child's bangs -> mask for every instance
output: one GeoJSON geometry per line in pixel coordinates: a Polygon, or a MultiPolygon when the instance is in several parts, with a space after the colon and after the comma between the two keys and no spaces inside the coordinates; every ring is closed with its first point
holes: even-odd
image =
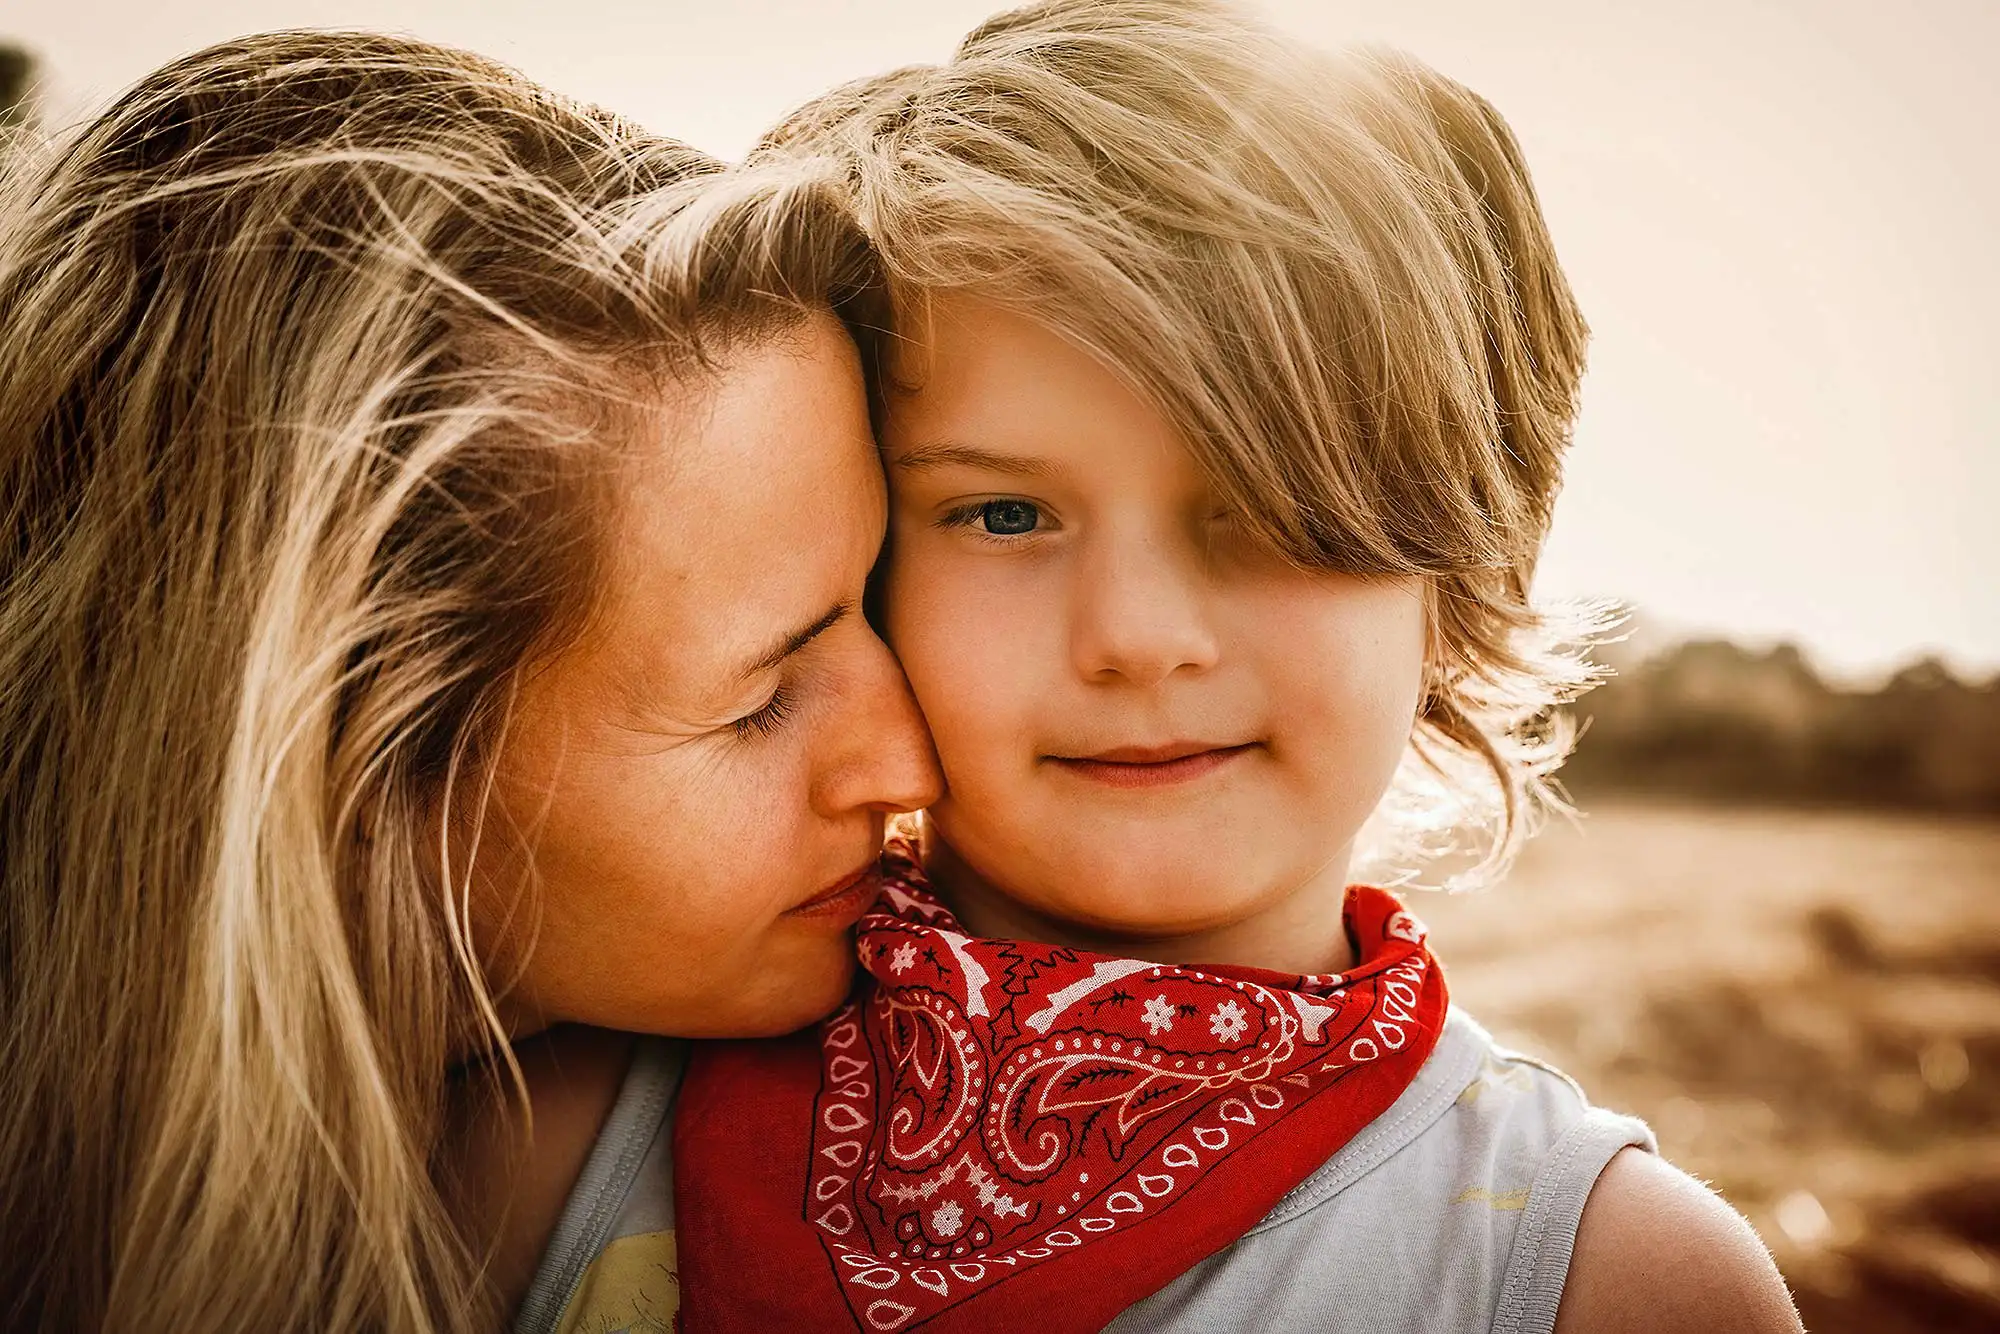
{"type": "Polygon", "coordinates": [[[897,126],[895,152],[861,158],[861,200],[906,311],[928,294],[964,290],[1023,313],[1091,352],[1163,411],[1212,478],[1220,496],[1287,558],[1309,567],[1359,572],[1441,575],[1508,564],[1543,503],[1518,474],[1509,407],[1492,372],[1482,277],[1504,274],[1479,200],[1407,91],[1390,97],[1395,72],[1372,60],[1344,63],[1336,89],[1313,97],[1266,72],[1261,94],[1199,117],[1148,118],[1140,92],[1119,84],[1086,98],[1070,85],[1044,89],[1034,67],[969,65],[953,71],[969,91],[935,97],[897,126]]]}

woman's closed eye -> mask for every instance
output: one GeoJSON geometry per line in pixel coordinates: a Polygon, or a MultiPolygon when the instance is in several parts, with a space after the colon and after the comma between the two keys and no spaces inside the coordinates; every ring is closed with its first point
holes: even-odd
{"type": "Polygon", "coordinates": [[[733,721],[732,726],[739,740],[749,741],[753,735],[767,737],[775,734],[792,715],[794,708],[792,697],[785,686],[779,685],[765,704],[756,710],[733,721]]]}
{"type": "Polygon", "coordinates": [[[1005,538],[1025,536],[1046,529],[1046,519],[1040,506],[1030,501],[1014,498],[1001,498],[969,503],[947,511],[939,521],[941,527],[969,529],[983,536],[1005,538]]]}

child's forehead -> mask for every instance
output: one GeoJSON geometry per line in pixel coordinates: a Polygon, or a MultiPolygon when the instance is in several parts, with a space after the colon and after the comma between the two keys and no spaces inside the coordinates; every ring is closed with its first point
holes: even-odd
{"type": "Polygon", "coordinates": [[[894,386],[884,394],[881,435],[892,477],[959,475],[968,469],[1075,486],[1129,474],[1162,493],[1211,497],[1214,490],[1200,460],[1174,422],[1126,377],[1082,345],[1028,314],[990,300],[952,296],[930,303],[920,335],[901,342],[894,386]]]}
{"type": "Polygon", "coordinates": [[[929,387],[940,372],[949,374],[955,364],[963,360],[968,343],[976,345],[979,317],[991,304],[990,299],[972,290],[910,289],[898,290],[893,297],[890,335],[885,341],[884,359],[888,382],[885,389],[911,394],[929,387]]]}
{"type": "Polygon", "coordinates": [[[968,288],[900,295],[895,304],[891,336],[884,341],[884,393],[891,397],[921,394],[936,397],[960,397],[1007,386],[1026,376],[1070,379],[1107,376],[1129,386],[1131,377],[1082,345],[1061,326],[998,293],[968,288]]]}

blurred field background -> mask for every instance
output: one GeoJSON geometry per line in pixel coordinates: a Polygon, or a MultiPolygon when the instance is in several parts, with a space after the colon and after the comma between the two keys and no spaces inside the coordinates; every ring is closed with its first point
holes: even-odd
{"type": "MultiPolygon", "coordinates": [[[[1811,1330],[1826,1334],[2000,1330],[2000,684],[1958,677],[1941,659],[1924,659],[1860,685],[1823,680],[1800,649],[1685,640],[1617,656],[1618,677],[1578,705],[1587,730],[1565,779],[1584,815],[1533,842],[1506,883],[1486,892],[1420,898],[1457,998],[1508,1043],[1560,1063],[1601,1103],[1647,1117],[1668,1154],[1746,1211],[1777,1255],[1811,1330]]],[[[1616,553],[1673,540],[1671,505],[1654,512],[1605,512],[1579,528],[1585,569],[1616,553]]],[[[1755,265],[1782,274],[1796,257],[1748,249],[1742,232],[1728,252],[1746,268],[1693,269],[1692,299],[1721,306],[1755,265]]],[[[1620,337],[1658,325],[1654,314],[1609,299],[1591,308],[1616,379],[1620,337]]],[[[18,121],[34,65],[26,52],[0,44],[0,128],[18,121]]],[[[1609,219],[1599,283],[1649,270],[1631,260],[1632,217],[1609,219]]],[[[761,121],[836,77],[814,69],[748,120],[761,121]]],[[[1756,494],[1776,528],[1830,508],[1823,499],[1793,506],[1756,494]]],[[[1606,160],[1578,155],[1583,171],[1569,207],[1595,199],[1606,160]]],[[[438,36],[509,56],[501,43],[436,20],[438,36]]],[[[1450,27],[1406,35],[1420,51],[1450,47],[1450,27]]],[[[894,62],[855,50],[838,77],[894,62]]],[[[278,4],[249,28],[309,20],[278,4]]],[[[1768,417],[1798,410],[1767,377],[1768,417]]],[[[1547,166],[1560,212],[1563,159],[1530,154],[1547,166]]],[[[1528,138],[1553,136],[1567,121],[1528,122],[1528,138]]],[[[1672,349],[1648,331],[1639,364],[1672,349]]],[[[965,27],[956,13],[922,18],[945,32],[965,27]]],[[[1773,587],[1772,608],[1811,610],[1773,587]]]]}
{"type": "Polygon", "coordinates": [[[1685,644],[1636,662],[1576,707],[1587,727],[1568,779],[1583,818],[1551,826],[1531,844],[1506,882],[1488,891],[1419,897],[1455,996],[1505,1042],[1560,1064],[1599,1102],[1649,1119],[1667,1156],[1716,1187],[1750,1217],[1778,1257],[1810,1330],[1825,1334],[2000,1330],[2000,684],[1962,682],[1934,661],[1913,665],[1872,691],[1828,687],[1793,648],[1754,651],[1714,642],[1685,644]]]}

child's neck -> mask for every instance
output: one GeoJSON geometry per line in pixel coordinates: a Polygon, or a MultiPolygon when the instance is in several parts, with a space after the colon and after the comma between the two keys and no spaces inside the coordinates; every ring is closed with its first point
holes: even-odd
{"type": "Polygon", "coordinates": [[[1133,934],[1046,915],[1004,893],[967,864],[942,840],[926,829],[922,847],[925,870],[933,888],[973,936],[1063,945],[1097,953],[1163,963],[1235,965],[1308,975],[1344,972],[1356,962],[1344,922],[1345,892],[1350,850],[1344,849],[1306,881],[1250,917],[1182,934],[1133,934]]]}

